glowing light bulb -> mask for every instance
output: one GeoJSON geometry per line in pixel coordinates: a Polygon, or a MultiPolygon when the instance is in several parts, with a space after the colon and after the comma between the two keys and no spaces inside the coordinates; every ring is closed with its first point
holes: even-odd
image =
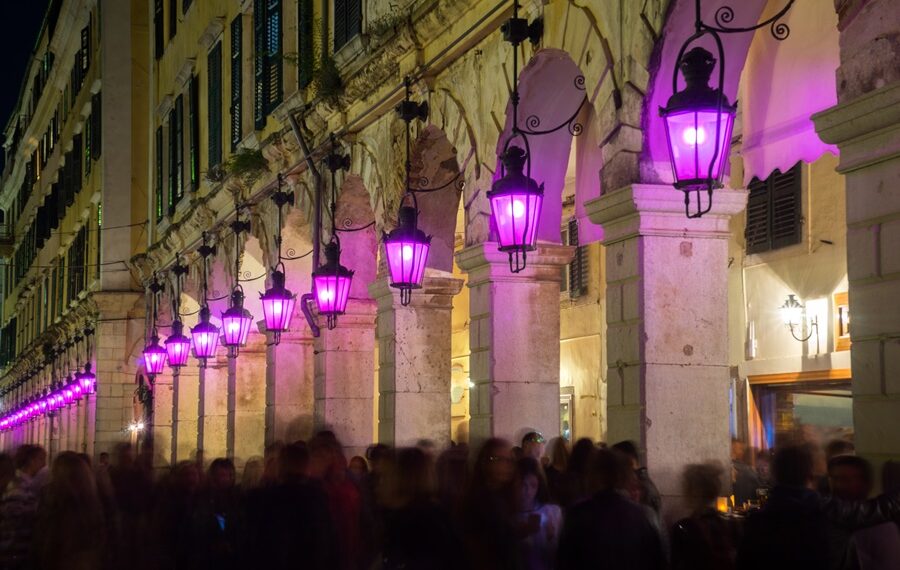
{"type": "Polygon", "coordinates": [[[683,139],[686,144],[691,145],[703,145],[706,141],[707,137],[705,129],[702,127],[697,128],[689,127],[683,131],[683,139]]]}
{"type": "Polygon", "coordinates": [[[525,213],[525,204],[521,200],[515,199],[507,207],[507,215],[516,218],[522,218],[525,213]]]}
{"type": "Polygon", "coordinates": [[[404,261],[410,261],[413,257],[413,247],[410,245],[402,245],[402,257],[404,261]]]}

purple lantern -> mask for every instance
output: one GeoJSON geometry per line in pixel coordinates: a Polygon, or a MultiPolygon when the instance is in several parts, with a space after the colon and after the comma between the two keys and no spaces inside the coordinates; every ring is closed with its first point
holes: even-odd
{"type": "Polygon", "coordinates": [[[164,367],[167,354],[165,349],[159,343],[159,337],[154,333],[148,346],[144,349],[143,354],[145,369],[147,374],[153,376],[162,373],[164,367]]]}
{"type": "MultiPolygon", "coordinates": [[[[711,88],[708,83],[717,61],[710,52],[700,47],[695,47],[686,53],[678,63],[686,84],[684,90],[676,92],[669,98],[666,107],[660,109],[660,114],[664,121],[669,151],[675,179],[674,186],[686,192],[706,190],[711,194],[713,188],[721,188],[737,105],[731,105],[721,89],[722,73],[718,89],[711,88]]],[[[677,70],[676,72],[673,91],[677,88],[677,70]]],[[[697,212],[701,215],[710,209],[697,212]]]]}
{"type": "Polygon", "coordinates": [[[210,311],[208,307],[204,305],[200,310],[199,323],[191,329],[191,334],[195,357],[204,361],[209,358],[214,357],[218,345],[219,335],[219,331],[217,327],[210,322],[210,311]]]}
{"type": "Polygon", "coordinates": [[[272,285],[260,298],[262,304],[266,328],[270,332],[275,333],[276,343],[280,338],[280,333],[288,330],[296,300],[296,296],[285,287],[285,273],[276,269],[272,273],[272,285]]]}
{"type": "Polygon", "coordinates": [[[518,272],[524,268],[525,252],[535,250],[538,224],[541,212],[544,188],[525,173],[526,162],[531,160],[522,148],[510,145],[501,158],[503,166],[503,176],[494,182],[491,189],[487,194],[491,204],[492,217],[499,241],[499,251],[509,252],[511,271],[518,272]],[[522,257],[522,263],[518,263],[519,253],[522,257]],[[516,263],[512,263],[515,255],[516,263]]]}
{"type": "Polygon", "coordinates": [[[411,290],[421,288],[430,247],[431,236],[427,236],[424,232],[417,228],[417,220],[418,212],[415,207],[404,206],[399,209],[397,228],[387,234],[383,238],[387,263],[390,275],[390,286],[400,289],[401,305],[408,305],[411,298],[411,290]]]}
{"type": "Polygon", "coordinates": [[[172,324],[172,333],[165,341],[165,348],[167,355],[169,367],[178,368],[185,366],[188,359],[191,343],[190,339],[183,333],[183,325],[181,321],[176,319],[172,324]]]}
{"type": "Polygon", "coordinates": [[[96,384],[96,377],[91,368],[91,363],[87,362],[84,367],[84,371],[78,378],[82,388],[82,392],[86,395],[92,394],[95,392],[96,384]]]}
{"type": "Polygon", "coordinates": [[[62,391],[63,401],[65,405],[71,404],[75,399],[75,395],[72,389],[71,385],[67,385],[62,391]]]}
{"type": "Polygon", "coordinates": [[[314,271],[313,278],[317,305],[319,313],[326,316],[328,328],[333,329],[336,323],[336,317],[345,312],[349,296],[352,279],[354,272],[348,269],[340,264],[340,247],[339,242],[333,241],[325,246],[326,263],[314,271]]]}
{"type": "Polygon", "coordinates": [[[238,348],[246,344],[253,318],[249,311],[243,307],[244,295],[242,288],[238,285],[232,293],[231,300],[231,307],[222,313],[222,336],[223,345],[226,346],[231,354],[236,355],[238,348]]]}

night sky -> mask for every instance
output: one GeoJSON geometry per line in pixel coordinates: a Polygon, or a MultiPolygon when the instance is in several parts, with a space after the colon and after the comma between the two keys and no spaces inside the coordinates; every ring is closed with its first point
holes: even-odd
{"type": "MultiPolygon", "coordinates": [[[[0,128],[5,128],[18,99],[20,89],[25,71],[30,59],[48,4],[49,0],[22,0],[13,2],[5,2],[0,11],[3,20],[6,24],[0,34],[0,53],[4,54],[4,68],[0,98],[0,128]]],[[[3,153],[0,153],[0,166],[3,161],[3,153]]]]}

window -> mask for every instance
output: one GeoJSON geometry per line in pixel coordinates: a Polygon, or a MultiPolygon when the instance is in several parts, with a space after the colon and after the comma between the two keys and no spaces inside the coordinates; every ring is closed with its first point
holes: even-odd
{"type": "Polygon", "coordinates": [[[745,234],[747,253],[751,254],[774,250],[801,242],[801,217],[802,213],[801,194],[801,162],[799,162],[784,174],[776,170],[764,181],[754,178],[749,185],[750,194],[748,200],[745,234]]]}
{"type": "Polygon", "coordinates": [[[84,154],[83,158],[84,162],[84,170],[86,175],[89,175],[91,171],[92,155],[91,145],[92,135],[92,131],[91,127],[92,119],[90,116],[85,120],[84,129],[84,154]]]}
{"type": "Polygon", "coordinates": [[[169,0],[169,40],[175,37],[177,30],[177,23],[178,19],[177,14],[177,0],[169,0]]]}
{"type": "Polygon", "coordinates": [[[208,121],[209,129],[208,152],[208,166],[211,167],[222,163],[222,95],[221,91],[222,81],[222,47],[221,42],[217,42],[208,55],[208,121]]]}
{"type": "Polygon", "coordinates": [[[156,171],[155,196],[155,212],[157,224],[162,220],[164,213],[164,202],[163,197],[164,175],[163,169],[164,157],[163,132],[162,127],[158,127],[156,131],[156,163],[155,167],[156,171]]]}
{"type": "Polygon", "coordinates": [[[96,275],[96,279],[99,280],[101,271],[102,247],[102,203],[98,203],[97,208],[96,245],[95,265],[96,275]]]}
{"type": "Polygon", "coordinates": [[[95,160],[99,159],[101,155],[101,133],[102,102],[101,91],[92,95],[91,102],[91,157],[95,160]]]}
{"type": "Polygon", "coordinates": [[[198,78],[195,74],[191,79],[189,86],[189,133],[190,155],[190,182],[192,190],[197,191],[199,184],[199,82],[198,78]]]}
{"type": "Polygon", "coordinates": [[[333,50],[336,52],[361,32],[362,16],[362,4],[361,0],[334,0],[333,5],[334,10],[333,19],[333,50]]]}
{"type": "Polygon", "coordinates": [[[242,22],[242,15],[238,15],[232,22],[231,27],[231,86],[230,103],[231,125],[231,150],[235,151],[242,138],[242,22]]]}
{"type": "Polygon", "coordinates": [[[91,21],[89,17],[89,22],[81,31],[81,54],[82,75],[86,75],[91,63],[92,42],[91,41],[91,21]]]}
{"type": "Polygon", "coordinates": [[[298,55],[299,62],[298,77],[299,87],[302,89],[307,87],[311,84],[313,75],[315,56],[314,43],[314,17],[313,0],[300,0],[298,7],[298,55]]]}
{"type": "Polygon", "coordinates": [[[186,13],[191,5],[192,4],[192,0],[183,0],[182,3],[182,13],[186,13]]]}
{"type": "Polygon", "coordinates": [[[282,81],[281,0],[254,0],[254,44],[255,48],[254,61],[254,122],[257,129],[264,128],[267,115],[281,103],[283,88],[282,81]]]}
{"type": "Polygon", "coordinates": [[[169,115],[169,213],[174,215],[175,207],[183,196],[183,96],[179,95],[176,99],[175,104],[169,115]]]}
{"type": "Polygon", "coordinates": [[[154,0],[154,31],[155,55],[156,59],[160,59],[164,53],[165,39],[163,26],[164,22],[163,9],[163,0],[154,0]]]}

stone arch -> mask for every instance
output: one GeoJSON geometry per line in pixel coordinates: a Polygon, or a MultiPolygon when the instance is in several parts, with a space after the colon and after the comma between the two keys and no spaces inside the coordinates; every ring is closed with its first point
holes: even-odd
{"type": "MultiPolygon", "coordinates": [[[[348,175],[341,181],[336,203],[335,222],[341,247],[341,263],[355,272],[351,287],[351,297],[361,299],[368,298],[368,285],[376,280],[377,269],[376,256],[378,249],[378,241],[375,225],[368,225],[375,221],[375,215],[371,205],[371,194],[365,185],[362,177],[358,175],[348,175]]],[[[331,236],[331,224],[329,207],[330,200],[326,200],[323,215],[323,244],[327,243],[331,236]]]]}
{"type": "Polygon", "coordinates": [[[367,190],[369,207],[373,214],[376,234],[384,230],[385,224],[385,206],[383,177],[379,167],[379,161],[374,149],[379,147],[373,138],[362,138],[352,145],[350,153],[351,159],[350,172],[355,173],[357,177],[361,179],[363,188],[367,190]]]}

